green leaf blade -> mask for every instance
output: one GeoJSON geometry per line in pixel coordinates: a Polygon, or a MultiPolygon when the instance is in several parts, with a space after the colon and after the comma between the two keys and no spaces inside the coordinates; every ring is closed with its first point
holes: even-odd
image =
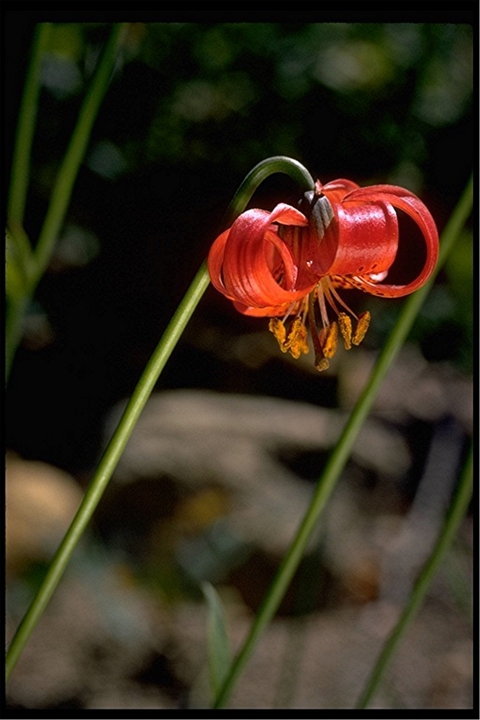
{"type": "Polygon", "coordinates": [[[210,681],[212,696],[216,697],[229,671],[231,662],[231,655],[226,625],[224,608],[220,598],[214,587],[209,583],[206,582],[202,584],[202,588],[207,604],[208,613],[207,626],[207,648],[209,665],[210,681]]]}

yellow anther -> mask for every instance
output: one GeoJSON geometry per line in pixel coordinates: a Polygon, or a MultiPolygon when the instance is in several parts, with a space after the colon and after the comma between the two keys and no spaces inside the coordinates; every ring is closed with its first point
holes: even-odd
{"type": "Polygon", "coordinates": [[[334,321],[320,332],[320,344],[322,348],[323,353],[326,358],[330,358],[334,356],[337,348],[338,331],[338,327],[336,322],[334,321]]]}
{"type": "Polygon", "coordinates": [[[311,335],[315,354],[315,368],[320,371],[326,370],[329,366],[329,361],[336,353],[339,335],[343,338],[344,345],[346,350],[351,349],[352,344],[359,345],[365,336],[369,326],[371,317],[368,311],[362,313],[357,317],[348,307],[336,291],[334,285],[327,279],[323,278],[308,296],[299,301],[294,303],[287,309],[283,320],[277,317],[269,319],[269,329],[276,339],[283,353],[289,352],[296,359],[309,352],[309,344],[308,331],[311,335]],[[327,301],[336,314],[336,320],[330,323],[327,308],[327,301]],[[357,321],[355,331],[353,331],[352,315],[357,321]],[[290,314],[293,319],[287,327],[285,323],[290,314]],[[345,310],[339,311],[340,304],[345,310]],[[304,324],[308,318],[308,325],[304,324]],[[319,323],[322,329],[318,330],[319,323]]]}
{"type": "Polygon", "coordinates": [[[343,338],[344,342],[345,349],[348,350],[351,348],[352,334],[352,323],[350,318],[345,312],[340,312],[338,316],[338,322],[340,329],[341,334],[343,338]]]}
{"type": "Polygon", "coordinates": [[[269,322],[269,329],[273,334],[277,341],[282,352],[287,352],[288,348],[286,345],[286,330],[284,325],[282,321],[278,318],[271,318],[269,322]]]}
{"type": "Polygon", "coordinates": [[[366,312],[360,314],[358,318],[358,323],[354,335],[352,339],[353,344],[359,345],[365,336],[369,326],[371,317],[370,312],[366,311],[366,312]]]}
{"type": "Polygon", "coordinates": [[[298,316],[292,323],[288,335],[285,347],[295,359],[298,359],[302,353],[306,354],[309,352],[307,328],[298,316]]]}

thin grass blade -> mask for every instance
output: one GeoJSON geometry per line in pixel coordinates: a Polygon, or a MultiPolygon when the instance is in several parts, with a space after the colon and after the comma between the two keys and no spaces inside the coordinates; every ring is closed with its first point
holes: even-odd
{"type": "Polygon", "coordinates": [[[226,621],[224,607],[218,594],[214,587],[209,583],[203,583],[202,588],[206,600],[208,613],[207,630],[207,643],[209,667],[211,692],[213,697],[215,697],[226,677],[231,663],[231,655],[226,625],[226,621]]]}

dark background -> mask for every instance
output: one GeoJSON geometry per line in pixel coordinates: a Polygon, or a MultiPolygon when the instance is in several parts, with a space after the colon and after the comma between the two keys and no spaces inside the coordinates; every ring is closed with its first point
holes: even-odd
{"type": "MultiPolygon", "coordinates": [[[[26,456],[39,457],[73,470],[87,469],[96,457],[101,416],[112,403],[130,393],[158,339],[221,226],[222,215],[241,179],[260,159],[279,154],[294,156],[323,181],[345,176],[363,184],[386,182],[405,185],[422,196],[441,230],[470,174],[472,155],[472,30],[466,24],[220,23],[138,24],[131,26],[129,44],[94,127],[90,147],[75,188],[67,221],[81,232],[75,265],[57,256],[37,291],[35,313],[48,319],[50,333],[44,346],[32,348],[27,337],[16,358],[8,394],[7,443],[26,456]]],[[[25,228],[34,243],[43,219],[53,175],[67,144],[91,69],[108,27],[95,24],[57,24],[40,104],[25,228]]],[[[223,322],[240,332],[258,328],[259,321],[239,318],[211,288],[160,381],[160,387],[210,387],[230,391],[245,391],[258,380],[236,370],[233,375],[209,352],[191,345],[204,322],[223,322]]],[[[429,324],[422,346],[432,359],[447,358],[468,368],[468,306],[449,284],[451,312],[429,324]]],[[[11,146],[12,123],[21,90],[32,27],[14,24],[7,49],[8,131],[7,154],[11,146]]],[[[269,180],[258,194],[267,208],[279,200],[295,201],[297,192],[291,181],[282,177],[269,180]]],[[[396,312],[396,301],[379,312],[396,312]]],[[[282,390],[269,386],[265,392],[282,395],[282,390]]]]}
{"type": "MultiPolygon", "coordinates": [[[[95,125],[55,254],[31,304],[6,394],[6,445],[25,459],[45,461],[72,474],[84,489],[102,453],[106,415],[118,401],[129,397],[166,326],[221,226],[222,216],[241,180],[256,163],[272,155],[288,155],[300,161],[323,182],[344,176],[361,184],[388,183],[405,186],[423,198],[442,231],[472,171],[472,89],[473,31],[468,14],[430,21],[368,22],[312,22],[293,15],[277,22],[188,21],[131,23],[123,52],[95,125]]],[[[209,287],[159,381],[155,390],[205,389],[223,393],[278,397],[333,409],[339,408],[338,390],[344,351],[333,371],[322,375],[282,357],[263,320],[239,316],[226,300],[209,287]],[[230,351],[242,338],[253,343],[247,355],[230,351]],[[251,360],[258,350],[263,361],[251,360]]],[[[65,22],[56,18],[43,76],[24,229],[34,245],[43,221],[56,169],[66,149],[93,67],[110,28],[105,22],[65,22]]],[[[459,240],[415,326],[411,339],[431,367],[447,367],[467,380],[472,372],[472,241],[468,230],[459,240]]],[[[6,133],[7,181],[16,120],[34,30],[33,17],[10,11],[6,26],[6,133]]],[[[412,465],[398,488],[407,509],[424,470],[435,424],[413,417],[401,427],[413,452],[412,465]]],[[[352,291],[346,300],[355,308],[372,310],[372,325],[362,346],[371,353],[381,347],[402,306],[402,301],[380,300],[352,291]]],[[[299,193],[290,179],[279,175],[264,183],[251,204],[269,209],[279,201],[296,203],[299,193]]],[[[323,455],[307,453],[285,460],[307,480],[316,479],[324,461],[323,455]]],[[[100,536],[109,537],[108,506],[99,517],[100,536]]],[[[469,433],[463,428],[458,440],[462,457],[469,433]]]]}

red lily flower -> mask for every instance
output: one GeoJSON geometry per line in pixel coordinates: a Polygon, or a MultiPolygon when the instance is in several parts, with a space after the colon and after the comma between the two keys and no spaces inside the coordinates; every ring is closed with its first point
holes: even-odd
{"type": "Polygon", "coordinates": [[[299,209],[280,203],[270,212],[259,209],[248,210],[238,217],[231,227],[215,240],[208,257],[208,267],[213,286],[231,300],[238,311],[244,314],[270,317],[270,328],[284,353],[288,351],[297,358],[308,350],[307,316],[316,356],[316,366],[320,371],[328,367],[328,358],[335,354],[339,329],[347,349],[361,342],[368,327],[370,315],[367,311],[358,317],[347,307],[335,288],[357,288],[371,294],[386,297],[398,297],[407,295],[424,285],[433,271],[438,257],[438,236],[435,224],[425,205],[412,193],[398,186],[380,185],[362,188],[350,180],[341,179],[322,185],[318,180],[313,191],[305,193],[299,209]],[[383,283],[397,255],[399,236],[396,209],[401,210],[413,219],[422,232],[426,247],[426,262],[415,279],[402,286],[383,283]],[[327,303],[331,306],[338,320],[331,322],[328,316],[327,303]],[[285,321],[290,315],[294,318],[287,331],[285,321]],[[353,332],[351,315],[358,321],[353,332]],[[317,330],[316,307],[320,322],[317,330]]]}

